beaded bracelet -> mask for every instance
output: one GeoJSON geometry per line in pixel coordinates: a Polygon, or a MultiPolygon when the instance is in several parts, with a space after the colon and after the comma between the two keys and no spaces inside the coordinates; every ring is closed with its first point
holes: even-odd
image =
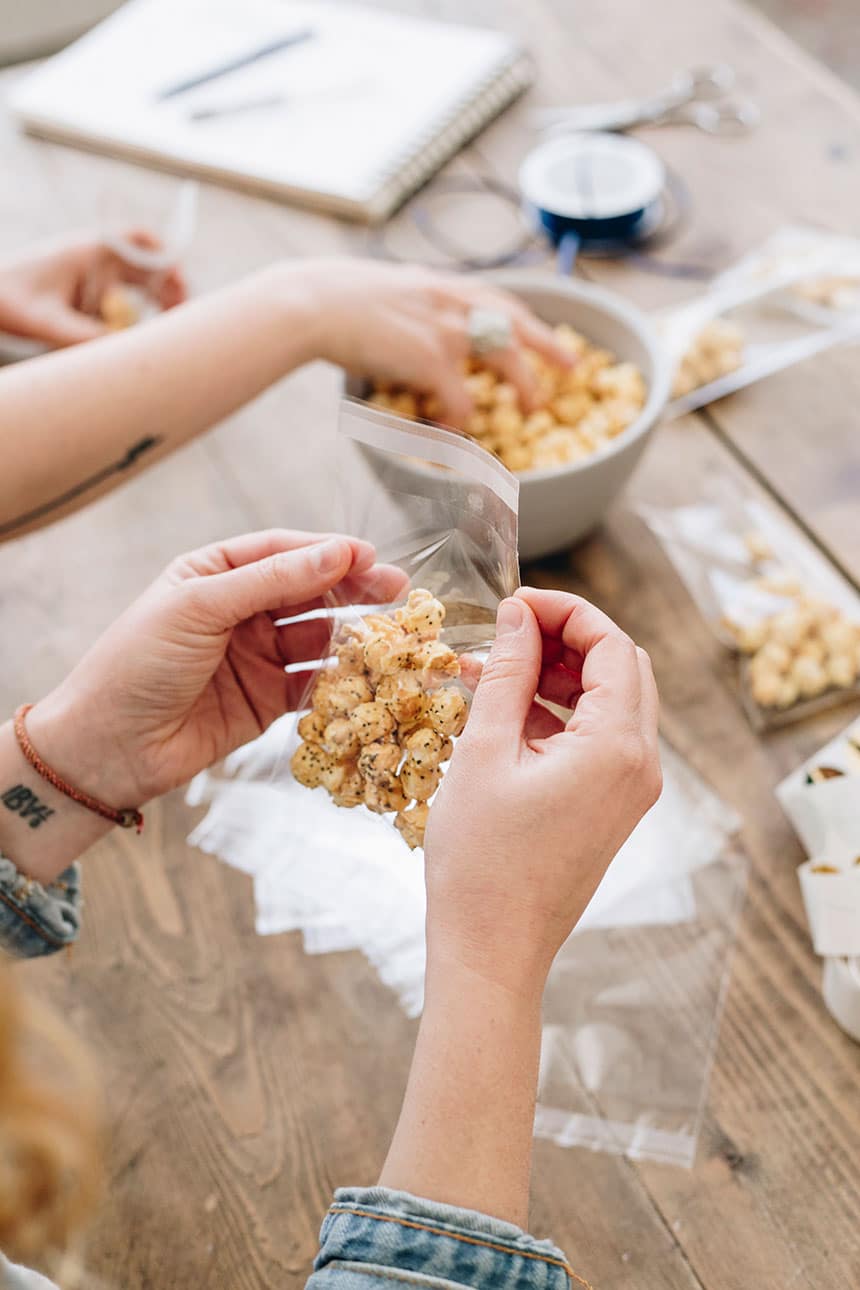
{"type": "Polygon", "coordinates": [[[26,727],[26,717],[34,705],[26,704],[18,708],[14,717],[14,733],[23,756],[39,775],[52,785],[55,789],[80,805],[122,828],[136,828],[138,835],[143,831],[144,820],[142,812],[135,808],[115,809],[69,784],[41,759],[30,740],[26,727]]]}

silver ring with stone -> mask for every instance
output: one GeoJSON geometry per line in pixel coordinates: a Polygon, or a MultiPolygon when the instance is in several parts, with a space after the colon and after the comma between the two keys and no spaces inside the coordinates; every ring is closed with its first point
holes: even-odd
{"type": "Polygon", "coordinates": [[[513,332],[511,320],[504,312],[474,306],[468,316],[467,327],[471,355],[480,356],[508,348],[512,342],[513,332]]]}

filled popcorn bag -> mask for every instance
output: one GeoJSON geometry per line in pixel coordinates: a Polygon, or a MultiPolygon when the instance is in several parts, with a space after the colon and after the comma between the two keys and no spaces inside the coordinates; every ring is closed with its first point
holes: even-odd
{"type": "Polygon", "coordinates": [[[519,585],[516,540],[517,483],[502,465],[469,439],[425,425],[406,426],[384,410],[346,399],[340,416],[345,509],[343,529],[375,542],[379,561],[400,571],[398,599],[389,604],[359,605],[332,602],[327,612],[333,627],[328,654],[311,677],[288,750],[290,775],[302,787],[326,794],[335,808],[370,812],[390,820],[411,849],[422,847],[430,805],[466,720],[470,690],[463,673],[493,639],[496,606],[519,585]]]}
{"type": "Polygon", "coordinates": [[[762,245],[712,281],[701,295],[659,315],[656,321],[675,367],[671,400],[665,413],[669,418],[681,416],[839,344],[860,340],[860,240],[791,225],[778,231],[762,245]]]}
{"type": "Polygon", "coordinates": [[[713,487],[710,499],[677,508],[640,507],[640,511],[715,634],[738,657],[738,683],[741,700],[753,727],[762,730],[783,725],[860,695],[860,597],[815,548],[775,512],[757,500],[742,496],[729,484],[713,487]]]}

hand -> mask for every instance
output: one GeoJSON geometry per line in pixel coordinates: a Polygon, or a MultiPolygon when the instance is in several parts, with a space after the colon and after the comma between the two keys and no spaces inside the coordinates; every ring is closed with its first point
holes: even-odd
{"type": "MultiPolygon", "coordinates": [[[[121,282],[143,287],[164,310],[184,301],[187,293],[184,277],[178,268],[148,272],[131,266],[96,238],[78,237],[44,245],[0,265],[0,330],[61,347],[97,338],[108,330],[99,313],[102,298],[107,288],[121,282]]],[[[139,246],[154,249],[160,245],[158,239],[144,230],[133,230],[126,235],[129,241],[139,246]]]]}
{"type": "Polygon", "coordinates": [[[658,699],[649,659],[606,615],[574,595],[524,588],[499,608],[497,639],[477,685],[469,719],[429,816],[426,850],[428,901],[428,959],[450,962],[511,989],[541,990],[552,959],[578,921],[614,855],[645,812],[654,804],[662,787],[657,743],[658,699]],[[535,701],[540,697],[573,712],[566,723],[535,701]]]}
{"type": "Polygon", "coordinates": [[[321,619],[278,627],[276,621],[322,607],[324,595],[336,587],[352,601],[392,599],[405,581],[399,569],[374,565],[374,548],[356,539],[276,530],[232,539],[178,558],[101,638],[58,689],[35,706],[27,720],[32,743],[45,761],[73,784],[115,807],[137,806],[187,781],[197,772],[261,733],[278,717],[298,704],[310,672],[284,673],[285,664],[317,660],[325,650],[330,627],[321,619]]]}
{"type": "Polygon", "coordinates": [[[521,301],[481,280],[439,273],[423,267],[382,264],[372,260],[313,260],[303,266],[307,291],[316,316],[318,332],[317,354],[357,375],[398,383],[436,396],[442,420],[462,429],[473,408],[464,382],[463,361],[469,354],[468,315],[475,306],[505,313],[513,324],[513,343],[507,348],[486,356],[486,363],[516,387],[525,408],[533,407],[535,388],[532,371],[521,350],[528,346],[552,362],[568,368],[572,360],[548,326],[533,315],[521,301]]]}

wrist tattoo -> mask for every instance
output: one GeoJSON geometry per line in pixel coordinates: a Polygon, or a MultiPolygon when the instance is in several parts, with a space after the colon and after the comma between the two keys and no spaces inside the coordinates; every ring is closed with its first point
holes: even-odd
{"type": "Polygon", "coordinates": [[[33,791],[23,784],[18,784],[10,787],[0,797],[0,801],[8,810],[26,820],[31,829],[37,828],[54,814],[55,810],[43,803],[33,791]]]}
{"type": "Polygon", "coordinates": [[[109,465],[99,472],[75,485],[62,494],[6,523],[0,524],[0,537],[4,537],[20,528],[32,523],[69,504],[90,490],[102,484],[114,476],[135,467],[140,458],[163,443],[162,438],[155,436],[147,436],[131,447],[120,460],[109,465]]]}

